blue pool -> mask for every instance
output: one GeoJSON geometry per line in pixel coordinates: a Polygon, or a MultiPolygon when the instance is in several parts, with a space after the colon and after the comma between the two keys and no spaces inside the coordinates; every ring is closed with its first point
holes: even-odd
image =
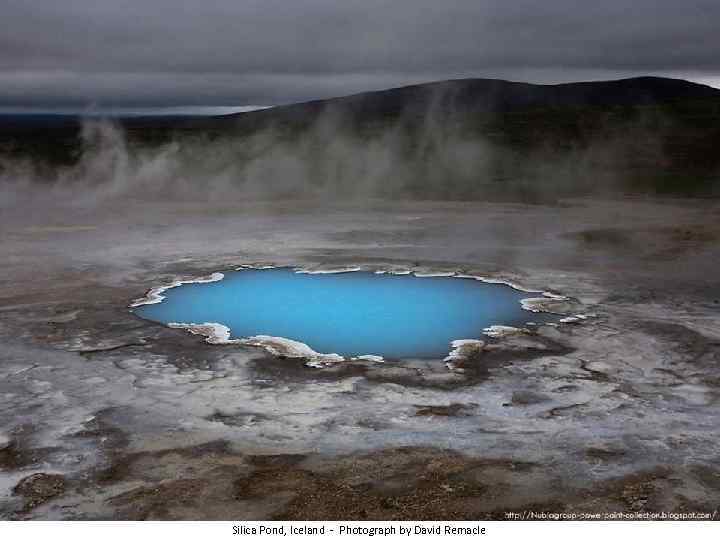
{"type": "Polygon", "coordinates": [[[520,300],[535,295],[518,291],[506,285],[488,284],[472,279],[350,272],[330,274],[308,274],[283,268],[257,270],[251,269],[228,272],[223,280],[207,283],[189,283],[167,290],[163,302],[139,306],[134,312],[142,318],[164,323],[200,324],[210,322],[228,326],[234,339],[263,335],[286,338],[305,343],[319,353],[337,353],[345,356],[378,355],[388,359],[413,358],[442,358],[446,356],[452,340],[481,338],[484,328],[493,325],[521,326],[528,322],[545,320],[548,316],[522,310],[520,300]]]}

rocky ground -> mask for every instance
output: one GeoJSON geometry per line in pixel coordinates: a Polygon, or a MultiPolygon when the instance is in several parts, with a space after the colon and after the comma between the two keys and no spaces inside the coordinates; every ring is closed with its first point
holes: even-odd
{"type": "Polygon", "coordinates": [[[469,203],[369,203],[361,205],[156,203],[128,200],[89,209],[24,205],[0,208],[0,516],[9,519],[463,519],[507,517],[506,512],[715,512],[720,506],[720,273],[720,203],[700,200],[576,200],[548,205],[469,203]],[[571,297],[561,307],[564,313],[595,315],[580,321],[507,336],[479,336],[486,344],[451,369],[440,359],[379,363],[358,361],[325,368],[306,367],[302,359],[279,358],[253,347],[208,344],[201,337],[136,318],[127,306],[151,287],[255,263],[456,271],[502,278],[571,297]]]}

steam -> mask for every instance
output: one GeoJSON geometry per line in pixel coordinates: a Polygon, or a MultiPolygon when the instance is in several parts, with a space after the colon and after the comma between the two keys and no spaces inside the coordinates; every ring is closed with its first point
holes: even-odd
{"type": "Polygon", "coordinates": [[[294,131],[275,124],[252,133],[230,132],[214,138],[202,132],[178,135],[160,144],[144,142],[109,120],[85,119],[80,132],[80,152],[72,165],[50,165],[39,156],[33,159],[3,158],[0,162],[0,204],[6,206],[30,199],[44,199],[57,204],[91,205],[119,198],[208,201],[281,199],[354,200],[372,198],[401,198],[459,200],[508,197],[524,199],[623,189],[627,182],[616,173],[639,140],[648,159],[662,163],[662,148],[653,127],[658,123],[641,118],[619,126],[599,126],[597,137],[565,149],[529,147],[496,140],[463,127],[461,115],[449,110],[436,98],[422,115],[405,115],[393,123],[360,128],[344,114],[329,109],[319,115],[309,125],[294,131]]]}

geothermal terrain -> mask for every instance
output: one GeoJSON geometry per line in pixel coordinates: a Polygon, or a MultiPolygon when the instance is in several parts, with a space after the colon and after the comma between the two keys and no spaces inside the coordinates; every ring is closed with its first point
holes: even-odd
{"type": "Polygon", "coordinates": [[[504,519],[508,512],[716,512],[720,504],[720,203],[717,198],[720,166],[720,91],[683,81],[645,78],[621,81],[544,86],[483,80],[450,81],[214,118],[83,120],[71,117],[4,118],[0,135],[0,514],[4,519],[504,519]],[[128,307],[151,288],[243,265],[287,265],[317,270],[360,269],[472,274],[550,293],[542,307],[561,315],[565,323],[477,334],[478,342],[453,359],[357,360],[322,365],[244,345],[207,343],[204,336],[139,319],[128,307]]]}

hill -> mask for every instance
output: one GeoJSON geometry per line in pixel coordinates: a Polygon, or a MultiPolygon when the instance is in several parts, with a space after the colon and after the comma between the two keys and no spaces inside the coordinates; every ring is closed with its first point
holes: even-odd
{"type": "MultiPolygon", "coordinates": [[[[232,172],[242,176],[241,167],[228,161],[264,160],[268,171],[279,156],[291,155],[314,190],[352,191],[351,185],[364,181],[359,171],[373,168],[371,195],[435,198],[474,198],[496,193],[558,192],[579,193],[601,189],[694,195],[717,194],[720,166],[720,90],[682,80],[653,77],[642,77],[622,80],[542,85],[487,79],[467,79],[443,81],[282,106],[240,114],[206,118],[158,117],[117,119],[126,132],[130,149],[161,147],[171,141],[193,149],[194,163],[206,152],[224,155],[225,163],[214,162],[210,168],[235,167],[232,172]],[[392,161],[382,172],[373,167],[379,160],[392,161]],[[212,144],[223,151],[211,152],[212,144]]],[[[0,151],[70,165],[82,153],[79,141],[80,118],[64,118],[54,123],[34,119],[25,123],[17,118],[0,120],[0,151]]],[[[274,181],[272,171],[266,175],[268,184],[274,181]]]]}

